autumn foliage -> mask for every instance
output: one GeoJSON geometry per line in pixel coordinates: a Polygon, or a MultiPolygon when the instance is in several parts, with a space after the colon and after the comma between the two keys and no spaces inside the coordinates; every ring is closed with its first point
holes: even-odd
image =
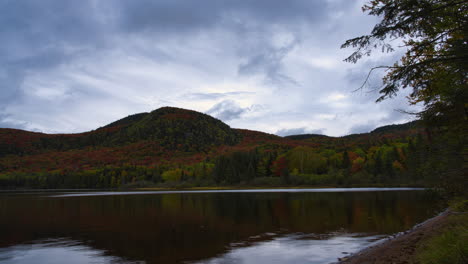
{"type": "Polygon", "coordinates": [[[92,131],[78,134],[45,134],[12,129],[0,129],[0,188],[114,188],[126,186],[181,184],[193,186],[246,184],[272,184],[281,185],[290,184],[323,185],[378,184],[419,184],[423,181],[417,176],[408,177],[410,172],[417,175],[415,169],[425,158],[413,156],[426,144],[427,138],[416,122],[395,126],[382,127],[370,133],[353,135],[338,138],[315,135],[307,135],[284,137],[243,129],[232,129],[221,121],[204,114],[184,109],[165,107],[152,112],[133,115],[92,131]]]}

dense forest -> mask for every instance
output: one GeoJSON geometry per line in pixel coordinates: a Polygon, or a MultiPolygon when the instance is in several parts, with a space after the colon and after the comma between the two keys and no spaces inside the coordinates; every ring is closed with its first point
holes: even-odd
{"type": "Polygon", "coordinates": [[[430,154],[434,144],[431,132],[423,128],[422,122],[416,121],[405,124],[380,127],[369,133],[349,135],[342,137],[331,137],[320,135],[300,135],[284,137],[249,130],[233,129],[219,120],[202,113],[178,108],[164,107],[151,112],[132,115],[90,132],[78,134],[46,134],[10,129],[0,129],[0,141],[2,145],[0,156],[0,187],[4,189],[27,188],[127,188],[152,186],[171,187],[222,186],[395,186],[427,186],[437,182],[434,172],[447,165],[442,158],[435,164],[430,154]]]}

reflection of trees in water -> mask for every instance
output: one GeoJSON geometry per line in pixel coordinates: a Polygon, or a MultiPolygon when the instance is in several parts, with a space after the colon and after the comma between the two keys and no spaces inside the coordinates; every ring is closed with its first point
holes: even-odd
{"type": "Polygon", "coordinates": [[[321,234],[341,230],[356,233],[394,233],[408,228],[412,225],[430,216],[434,207],[424,192],[407,192],[328,193],[219,193],[103,196],[90,197],[44,198],[36,196],[9,196],[0,198],[0,232],[2,236],[0,246],[4,247],[37,239],[55,237],[68,237],[81,241],[94,248],[105,250],[108,254],[130,259],[144,259],[150,262],[169,262],[207,258],[225,252],[230,243],[244,241],[250,237],[269,232],[297,232],[321,234]]]}

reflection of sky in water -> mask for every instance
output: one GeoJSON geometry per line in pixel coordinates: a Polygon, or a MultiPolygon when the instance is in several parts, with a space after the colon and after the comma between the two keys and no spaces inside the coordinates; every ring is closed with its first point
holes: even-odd
{"type": "Polygon", "coordinates": [[[425,190],[425,188],[399,188],[379,188],[320,188],[298,189],[294,188],[284,189],[245,189],[211,190],[192,190],[160,191],[136,191],[114,192],[110,191],[102,192],[78,192],[68,193],[56,195],[51,195],[48,197],[69,197],[92,196],[126,195],[134,195],[157,194],[189,193],[296,193],[305,193],[309,192],[318,193],[329,192],[333,193],[346,192],[371,192],[394,191],[418,191],[425,190]]]}
{"type": "MultiPolygon", "coordinates": [[[[299,264],[308,263],[312,264],[317,263],[323,264],[336,262],[338,258],[357,251],[366,247],[384,237],[382,236],[357,236],[340,234],[340,235],[326,237],[309,235],[288,235],[280,237],[264,242],[248,242],[232,244],[230,251],[219,257],[198,262],[196,263],[213,264],[223,263],[228,264],[251,264],[266,263],[273,264],[278,263],[299,264]]],[[[113,256],[105,256],[103,251],[94,249],[80,244],[79,242],[62,239],[63,240],[45,241],[37,241],[33,244],[12,246],[7,248],[0,249],[0,264],[35,264],[39,263],[56,264],[80,264],[84,263],[107,264],[144,264],[146,261],[129,261],[113,256]]],[[[275,234],[266,234],[266,237],[272,236],[275,234]]],[[[253,237],[253,239],[258,238],[261,236],[253,237]]]]}
{"type": "Polygon", "coordinates": [[[326,239],[311,239],[306,235],[287,235],[287,236],[276,238],[270,241],[256,243],[248,247],[234,247],[227,253],[219,257],[208,260],[197,262],[207,264],[231,264],[253,264],[262,263],[277,264],[281,263],[296,264],[304,264],[302,263],[317,264],[332,263],[337,262],[339,257],[343,257],[352,253],[356,252],[374,243],[385,236],[364,236],[342,235],[332,236],[326,239]]]}
{"type": "Polygon", "coordinates": [[[81,245],[77,241],[63,240],[55,240],[53,241],[40,241],[32,242],[35,244],[19,245],[1,249],[0,250],[0,264],[82,264],[106,264],[110,263],[117,264],[123,263],[128,264],[144,264],[144,261],[134,262],[127,261],[117,257],[111,256],[105,256],[103,251],[93,249],[87,246],[81,245]]]}

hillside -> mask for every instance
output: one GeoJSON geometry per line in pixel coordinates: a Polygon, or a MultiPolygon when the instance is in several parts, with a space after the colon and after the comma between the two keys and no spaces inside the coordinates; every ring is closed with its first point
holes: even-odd
{"type": "Polygon", "coordinates": [[[95,147],[117,147],[148,140],[167,149],[190,151],[204,151],[215,145],[233,145],[239,142],[240,136],[237,132],[219,120],[208,115],[193,111],[170,107],[164,107],[148,113],[142,113],[129,116],[92,131],[75,134],[49,134],[37,133],[13,129],[0,129],[0,157],[10,154],[24,155],[41,153],[45,151],[62,151],[95,147]]]}
{"type": "Polygon", "coordinates": [[[370,133],[338,137],[315,135],[301,135],[284,137],[243,129],[233,129],[219,120],[205,114],[189,110],[169,107],[164,107],[151,112],[131,115],[89,132],[74,134],[46,134],[13,129],[0,129],[0,188],[111,188],[135,185],[149,185],[186,184],[200,186],[243,184],[278,185],[297,184],[318,185],[381,184],[418,184],[422,182],[418,177],[404,178],[409,174],[415,172],[422,160],[416,160],[410,153],[417,153],[425,143],[426,138],[421,128],[412,123],[379,128],[370,133]]]}

